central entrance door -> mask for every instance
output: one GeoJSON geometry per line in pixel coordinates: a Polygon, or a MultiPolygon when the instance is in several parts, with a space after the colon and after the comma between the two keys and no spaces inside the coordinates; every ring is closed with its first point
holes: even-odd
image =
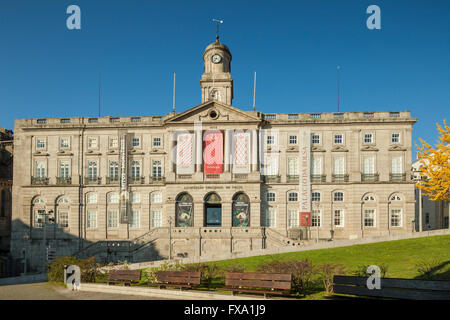
{"type": "Polygon", "coordinates": [[[221,227],[222,221],[222,217],[221,198],[215,193],[210,193],[205,199],[205,227],[221,227]]]}

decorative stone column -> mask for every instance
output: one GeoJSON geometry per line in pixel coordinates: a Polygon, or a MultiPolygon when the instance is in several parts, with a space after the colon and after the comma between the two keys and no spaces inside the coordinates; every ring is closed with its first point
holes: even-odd
{"type": "Polygon", "coordinates": [[[196,131],[195,134],[195,156],[196,172],[201,172],[202,162],[202,132],[200,131],[196,131]]]}
{"type": "Polygon", "coordinates": [[[174,149],[175,147],[174,131],[170,131],[169,134],[169,162],[170,160],[169,167],[169,172],[172,173],[174,172],[174,167],[176,159],[176,154],[174,149]]]}
{"type": "Polygon", "coordinates": [[[230,157],[232,138],[232,131],[227,129],[225,132],[225,136],[224,154],[224,172],[229,172],[230,170],[230,157]]]}

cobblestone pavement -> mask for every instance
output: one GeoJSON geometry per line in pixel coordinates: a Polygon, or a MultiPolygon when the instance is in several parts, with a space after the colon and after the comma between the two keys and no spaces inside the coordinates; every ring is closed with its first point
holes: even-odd
{"type": "Polygon", "coordinates": [[[40,282],[42,283],[23,284],[0,286],[0,300],[165,300],[163,299],[144,296],[136,296],[121,294],[115,294],[94,292],[72,291],[58,285],[46,282],[40,282]]]}

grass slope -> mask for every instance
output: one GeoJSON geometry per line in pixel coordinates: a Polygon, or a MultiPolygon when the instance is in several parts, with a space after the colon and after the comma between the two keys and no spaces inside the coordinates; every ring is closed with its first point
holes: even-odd
{"type": "Polygon", "coordinates": [[[450,235],[410,239],[391,241],[337,248],[313,250],[272,255],[268,255],[219,261],[215,262],[217,265],[225,267],[231,264],[238,264],[245,265],[246,271],[250,272],[255,270],[258,265],[273,259],[281,260],[300,259],[309,258],[314,265],[326,263],[333,263],[344,264],[349,275],[357,266],[373,264],[375,265],[388,264],[388,271],[386,277],[393,278],[415,278],[419,276],[417,269],[417,264],[423,262],[440,261],[439,267],[435,271],[436,279],[450,280],[450,235]]]}

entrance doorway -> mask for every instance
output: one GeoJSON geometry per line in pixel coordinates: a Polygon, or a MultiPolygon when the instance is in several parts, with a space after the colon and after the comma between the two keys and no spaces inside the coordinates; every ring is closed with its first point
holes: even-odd
{"type": "Polygon", "coordinates": [[[215,193],[210,193],[205,199],[205,227],[221,227],[222,223],[222,217],[221,198],[215,193]]]}

